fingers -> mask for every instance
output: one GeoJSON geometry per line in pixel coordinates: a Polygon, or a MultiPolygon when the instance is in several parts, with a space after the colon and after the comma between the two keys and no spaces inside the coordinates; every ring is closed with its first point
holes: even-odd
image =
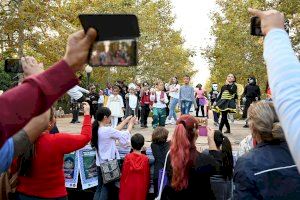
{"type": "Polygon", "coordinates": [[[87,44],[88,46],[92,46],[91,45],[95,40],[97,36],[97,31],[93,28],[89,28],[82,41],[82,43],[87,44]]]}
{"type": "Polygon", "coordinates": [[[248,8],[248,10],[253,16],[257,16],[261,18],[262,17],[264,16],[264,12],[260,10],[251,8],[248,8]]]}
{"type": "Polygon", "coordinates": [[[78,31],[74,33],[69,36],[71,38],[75,38],[79,40],[85,37],[85,35],[84,30],[79,30],[81,31],[78,31]]]}

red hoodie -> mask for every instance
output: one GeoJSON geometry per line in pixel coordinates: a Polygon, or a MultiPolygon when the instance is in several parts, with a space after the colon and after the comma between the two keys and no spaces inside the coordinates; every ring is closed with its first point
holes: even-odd
{"type": "Polygon", "coordinates": [[[123,165],[120,186],[119,200],[146,200],[147,194],[149,189],[150,181],[150,171],[149,160],[147,156],[142,154],[133,153],[129,153],[131,154],[126,155],[123,165]]]}

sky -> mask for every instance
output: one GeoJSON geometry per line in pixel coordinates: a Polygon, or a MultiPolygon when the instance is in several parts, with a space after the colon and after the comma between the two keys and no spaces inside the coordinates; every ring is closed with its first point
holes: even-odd
{"type": "Polygon", "coordinates": [[[171,0],[173,7],[173,13],[176,18],[174,26],[174,29],[182,31],[182,35],[185,40],[185,47],[196,50],[197,54],[198,55],[190,59],[194,62],[194,68],[199,72],[193,77],[192,81],[194,85],[201,83],[203,86],[209,78],[210,75],[208,63],[205,60],[200,54],[200,49],[213,42],[210,38],[213,37],[209,34],[210,30],[211,22],[209,15],[212,10],[216,8],[215,0],[171,0]]]}

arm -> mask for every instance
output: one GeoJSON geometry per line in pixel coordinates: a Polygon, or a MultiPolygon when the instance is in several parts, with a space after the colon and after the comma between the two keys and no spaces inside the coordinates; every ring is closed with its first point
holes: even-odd
{"type": "Polygon", "coordinates": [[[1,148],[0,151],[0,174],[6,171],[7,171],[13,160],[14,156],[14,144],[13,139],[12,137],[8,139],[1,148]]]}
{"type": "Polygon", "coordinates": [[[92,130],[91,125],[91,119],[90,115],[85,115],[84,118],[82,129],[80,135],[72,134],[61,133],[53,135],[54,139],[54,141],[53,141],[58,149],[64,154],[66,154],[79,149],[85,146],[91,139],[91,134],[92,130]]]}
{"type": "Polygon", "coordinates": [[[227,88],[230,94],[236,94],[237,92],[237,88],[236,84],[232,84],[234,85],[227,85],[227,88]]]}
{"type": "Polygon", "coordinates": [[[166,93],[164,93],[164,102],[166,105],[169,101],[166,93]]]}
{"type": "Polygon", "coordinates": [[[6,139],[14,134],[23,127],[31,118],[40,114],[45,111],[60,97],[69,89],[76,85],[78,82],[77,78],[72,70],[65,61],[62,60],[49,69],[42,73],[37,75],[33,75],[24,80],[23,84],[10,90],[6,92],[0,96],[0,120],[1,118],[0,127],[0,148],[6,139]]]}
{"type": "Polygon", "coordinates": [[[119,97],[121,104],[121,108],[124,108],[124,104],[123,99],[119,94],[118,98],[119,97]]]}
{"type": "Polygon", "coordinates": [[[154,102],[155,101],[155,97],[156,91],[153,95],[151,92],[150,97],[150,101],[154,102]]]}
{"type": "Polygon", "coordinates": [[[88,94],[91,93],[87,90],[79,86],[78,87],[79,91],[82,91],[80,92],[88,94]]]}
{"type": "Polygon", "coordinates": [[[216,102],[218,102],[221,98],[222,94],[224,90],[224,85],[221,89],[221,90],[217,97],[216,102]]]}
{"type": "Polygon", "coordinates": [[[299,61],[293,50],[288,34],[284,30],[278,29],[273,29],[267,35],[264,42],[264,57],[266,61],[270,86],[275,107],[282,126],[292,155],[297,165],[299,172],[300,170],[300,131],[299,126],[300,114],[300,94],[299,90],[300,80],[300,66],[299,61]]]}
{"type": "Polygon", "coordinates": [[[110,129],[112,130],[110,130],[112,134],[111,133],[111,138],[112,138],[119,141],[119,143],[123,146],[130,145],[130,140],[131,136],[129,131],[128,130],[126,131],[120,131],[116,129],[112,128],[110,129]]]}

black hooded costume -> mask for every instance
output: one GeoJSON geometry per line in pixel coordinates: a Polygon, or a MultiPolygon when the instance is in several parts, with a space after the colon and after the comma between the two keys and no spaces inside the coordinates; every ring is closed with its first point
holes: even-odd
{"type": "Polygon", "coordinates": [[[260,90],[259,86],[256,84],[256,80],[255,77],[249,77],[248,79],[248,83],[245,88],[243,96],[246,98],[245,105],[243,113],[243,118],[247,118],[247,113],[248,109],[252,102],[259,100],[260,100],[261,93],[260,90]]]}

